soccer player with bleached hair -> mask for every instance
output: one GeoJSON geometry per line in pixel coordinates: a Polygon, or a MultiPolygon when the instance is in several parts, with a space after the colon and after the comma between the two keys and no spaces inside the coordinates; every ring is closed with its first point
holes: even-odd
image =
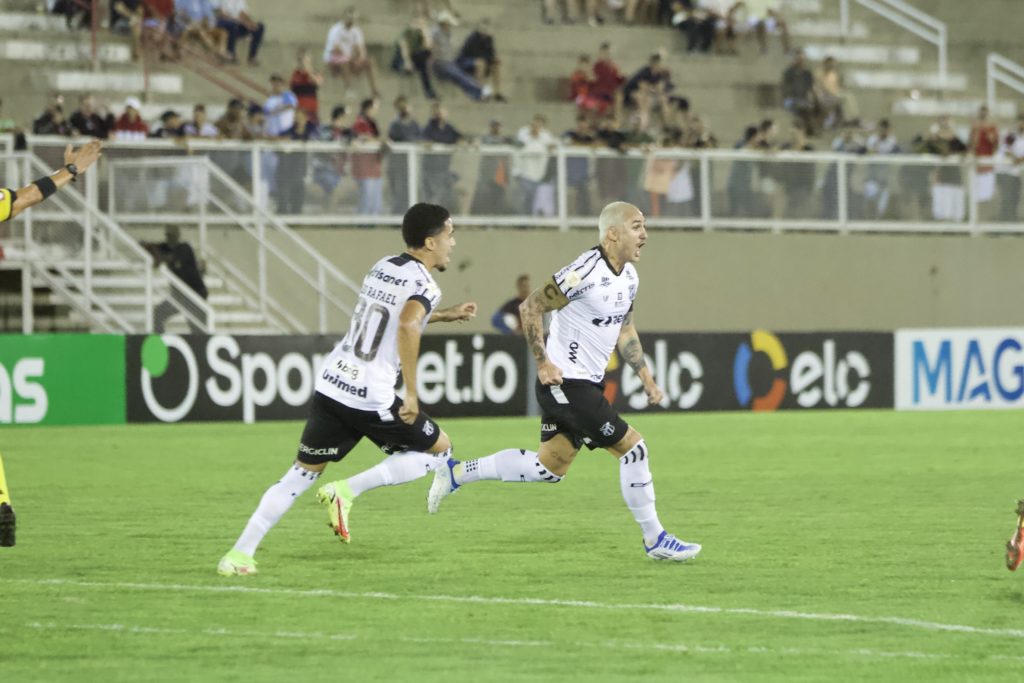
{"type": "Polygon", "coordinates": [[[449,458],[446,467],[437,467],[428,497],[428,512],[437,512],[443,499],[468,483],[484,480],[557,483],[564,477],[582,445],[606,449],[619,459],[621,492],[627,506],[641,528],[646,555],[656,560],[686,561],[700,553],[701,545],[680,540],[665,531],[657,515],[649,449],[642,436],[616,413],[603,395],[604,372],[615,346],[641,379],[650,405],[660,404],[664,397],[646,364],[638,334],[633,324],[633,303],[640,283],[635,265],[648,238],[643,213],[631,204],[617,201],[604,207],[599,219],[600,245],[587,250],[528,297],[520,307],[523,333],[537,362],[536,394],[542,411],[539,451],[506,449],[483,458],[462,462],[449,458]],[[543,314],[551,311],[550,335],[544,343],[543,314]]]}
{"type": "Polygon", "coordinates": [[[327,508],[329,525],[343,543],[350,542],[349,514],[355,497],[381,486],[401,485],[421,478],[438,466],[444,467],[452,446],[449,438],[418,406],[416,374],[421,335],[429,322],[468,320],[476,315],[477,305],[471,301],[439,310],[441,292],[431,275],[431,270],[446,271],[455,244],[454,229],[448,210],[438,205],[420,203],[411,207],[404,216],[402,228],[406,249],[403,254],[381,258],[364,278],[350,329],[322,364],[316,380],[315,391],[294,464],[265,493],[234,547],[219,562],[218,573],[225,576],[256,574],[254,554],[261,541],[301,494],[314,484],[328,463],[342,460],[364,436],[372,441],[388,456],[379,464],[350,478],[326,484],[319,489],[316,497],[327,508]],[[405,386],[404,400],[395,394],[396,375],[400,372],[405,386]]]}

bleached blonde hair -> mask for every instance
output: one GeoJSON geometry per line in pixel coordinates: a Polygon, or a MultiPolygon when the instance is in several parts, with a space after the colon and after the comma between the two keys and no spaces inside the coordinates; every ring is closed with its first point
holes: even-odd
{"type": "Polygon", "coordinates": [[[600,214],[598,226],[599,232],[599,240],[603,242],[608,231],[611,227],[624,224],[626,214],[630,211],[637,210],[637,207],[629,203],[621,201],[616,201],[605,206],[600,214]]]}

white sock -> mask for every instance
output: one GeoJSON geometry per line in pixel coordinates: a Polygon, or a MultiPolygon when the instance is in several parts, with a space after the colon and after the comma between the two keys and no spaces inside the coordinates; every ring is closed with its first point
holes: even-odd
{"type": "Polygon", "coordinates": [[[293,465],[282,478],[265,492],[260,502],[235,545],[234,549],[252,557],[259,544],[272,527],[276,524],[292,505],[296,498],[310,488],[321,474],[309,471],[298,465],[293,465]]]}
{"type": "Polygon", "coordinates": [[[648,451],[644,440],[640,440],[634,447],[620,458],[620,486],[624,500],[642,530],[645,542],[649,546],[653,545],[664,528],[659,521],[655,505],[655,493],[652,476],[649,467],[648,451]]]}
{"type": "Polygon", "coordinates": [[[373,467],[355,475],[345,480],[355,497],[367,491],[384,486],[390,486],[404,484],[421,478],[434,469],[435,465],[446,462],[449,452],[439,454],[411,451],[392,454],[373,467]]]}
{"type": "Polygon", "coordinates": [[[452,469],[457,485],[483,480],[500,480],[506,482],[540,482],[557,483],[563,478],[552,473],[540,463],[536,452],[519,449],[506,449],[485,457],[474,460],[468,460],[458,464],[452,469]]]}

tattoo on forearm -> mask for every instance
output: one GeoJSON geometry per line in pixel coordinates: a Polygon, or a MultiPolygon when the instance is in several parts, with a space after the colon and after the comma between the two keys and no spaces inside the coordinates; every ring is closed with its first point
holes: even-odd
{"type": "Polygon", "coordinates": [[[646,366],[646,364],[642,348],[639,338],[634,335],[622,347],[621,352],[624,359],[637,374],[646,366]]]}
{"type": "Polygon", "coordinates": [[[521,318],[523,331],[531,351],[538,362],[544,362],[546,355],[543,334],[543,311],[533,297],[527,299],[526,306],[527,310],[522,313],[521,318]]]}
{"type": "Polygon", "coordinates": [[[558,289],[554,283],[550,283],[545,286],[543,291],[545,297],[549,302],[553,302],[557,301],[561,293],[558,289]]]}

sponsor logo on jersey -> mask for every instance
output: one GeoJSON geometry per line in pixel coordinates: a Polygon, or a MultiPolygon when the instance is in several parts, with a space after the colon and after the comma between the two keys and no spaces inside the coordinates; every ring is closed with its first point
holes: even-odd
{"type": "Polygon", "coordinates": [[[365,399],[369,393],[367,387],[356,387],[348,383],[338,376],[331,373],[325,370],[322,375],[322,378],[342,391],[365,399]]]}
{"type": "Polygon", "coordinates": [[[635,299],[637,289],[637,285],[636,284],[633,284],[629,285],[629,299],[631,300],[635,299]]]}
{"type": "Polygon", "coordinates": [[[300,443],[299,449],[300,453],[316,456],[331,456],[336,455],[340,452],[337,447],[325,448],[312,448],[300,443]]]}
{"type": "Polygon", "coordinates": [[[609,422],[605,422],[600,428],[600,433],[606,437],[610,437],[614,433],[615,429],[613,425],[609,422]]]}
{"type": "Polygon", "coordinates": [[[542,423],[541,428],[541,432],[555,432],[559,429],[556,424],[548,423],[542,423]]]}
{"type": "Polygon", "coordinates": [[[577,361],[577,355],[579,348],[579,342],[574,341],[569,344],[569,352],[568,356],[570,361],[575,364],[577,361]]]}
{"type": "Polygon", "coordinates": [[[435,430],[433,423],[428,420],[423,424],[422,430],[427,436],[431,436],[435,430]]]}
{"type": "Polygon", "coordinates": [[[397,286],[403,286],[408,283],[408,279],[404,278],[400,278],[386,273],[378,269],[372,269],[368,275],[368,278],[374,278],[385,284],[389,284],[397,286]]]}
{"type": "Polygon", "coordinates": [[[606,287],[610,286],[612,282],[610,278],[606,276],[602,276],[600,284],[602,287],[606,287]]]}
{"type": "Polygon", "coordinates": [[[591,321],[593,325],[600,327],[606,327],[622,323],[625,320],[626,314],[616,314],[610,316],[595,318],[591,321]]]}

